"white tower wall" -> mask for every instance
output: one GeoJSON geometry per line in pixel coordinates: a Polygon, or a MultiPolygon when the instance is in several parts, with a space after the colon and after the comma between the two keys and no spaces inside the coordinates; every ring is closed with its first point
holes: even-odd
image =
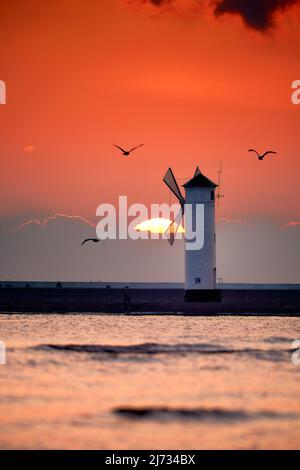
{"type": "MultiPolygon", "coordinates": [[[[185,204],[192,204],[192,212],[195,216],[196,204],[204,204],[204,246],[198,250],[188,250],[187,247],[188,240],[186,240],[185,259],[185,286],[186,290],[215,289],[216,285],[216,247],[215,224],[215,187],[186,187],[186,193],[185,204]]],[[[186,218],[190,216],[191,212],[186,210],[186,218]]],[[[198,229],[203,230],[202,224],[198,229]]],[[[195,229],[195,220],[192,228],[195,229]]],[[[185,223],[188,223],[187,218],[185,223]]]]}

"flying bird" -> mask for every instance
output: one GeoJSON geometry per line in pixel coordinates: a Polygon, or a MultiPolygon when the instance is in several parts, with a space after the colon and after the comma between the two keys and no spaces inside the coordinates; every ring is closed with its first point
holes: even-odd
{"type": "Polygon", "coordinates": [[[259,160],[263,160],[266,155],[271,154],[277,154],[277,152],[271,151],[267,151],[263,154],[261,155],[254,149],[249,149],[248,152],[255,152],[259,160]]]}
{"type": "Polygon", "coordinates": [[[84,242],[81,243],[81,247],[82,246],[86,243],[90,241],[96,243],[98,243],[100,240],[103,244],[102,240],[101,240],[97,238],[88,238],[82,241],[84,242]]]}
{"type": "Polygon", "coordinates": [[[132,148],[129,150],[124,150],[124,149],[117,145],[113,144],[114,146],[120,150],[121,150],[123,156],[128,156],[130,153],[138,148],[143,146],[145,144],[141,144],[132,148]]]}

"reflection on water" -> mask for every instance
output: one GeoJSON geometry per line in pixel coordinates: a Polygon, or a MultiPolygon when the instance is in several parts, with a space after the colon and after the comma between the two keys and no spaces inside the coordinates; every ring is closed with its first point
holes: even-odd
{"type": "Polygon", "coordinates": [[[18,315],[12,316],[1,314],[0,319],[0,340],[5,341],[7,348],[7,365],[0,365],[0,448],[84,448],[103,449],[166,448],[170,449],[207,448],[299,448],[300,436],[300,367],[291,363],[291,343],[300,337],[300,318],[139,316],[91,315],[18,315]]]}

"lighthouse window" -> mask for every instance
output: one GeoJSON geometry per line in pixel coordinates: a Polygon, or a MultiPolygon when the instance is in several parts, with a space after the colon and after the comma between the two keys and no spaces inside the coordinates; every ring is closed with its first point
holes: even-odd
{"type": "Polygon", "coordinates": [[[200,277],[196,277],[195,280],[195,284],[200,284],[201,282],[201,278],[200,277]]]}
{"type": "Polygon", "coordinates": [[[214,191],[211,191],[211,200],[215,200],[215,196],[214,191]]]}

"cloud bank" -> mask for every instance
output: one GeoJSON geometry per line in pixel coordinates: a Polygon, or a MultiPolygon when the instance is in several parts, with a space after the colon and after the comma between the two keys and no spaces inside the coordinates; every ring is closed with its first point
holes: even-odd
{"type": "Polygon", "coordinates": [[[41,220],[39,219],[31,219],[17,226],[15,230],[21,230],[27,227],[28,226],[33,225],[40,226],[45,228],[47,227],[49,223],[55,222],[64,219],[75,220],[84,224],[86,224],[90,226],[91,227],[96,227],[96,225],[92,222],[85,218],[78,215],[70,215],[59,213],[57,213],[53,215],[41,220]]]}
{"type": "MultiPolygon", "coordinates": [[[[0,231],[0,281],[20,280],[27,281],[64,281],[141,282],[184,282],[184,241],[178,239],[172,248],[166,240],[106,240],[102,245],[94,244],[81,246],[82,239],[95,236],[94,224],[79,216],[56,215],[37,221],[31,220],[12,231],[0,231]]],[[[300,232],[300,222],[292,221],[281,227],[269,222],[256,221],[252,226],[244,220],[223,218],[217,221],[217,275],[227,282],[288,283],[300,283],[300,252],[299,248],[300,232]]]]}

